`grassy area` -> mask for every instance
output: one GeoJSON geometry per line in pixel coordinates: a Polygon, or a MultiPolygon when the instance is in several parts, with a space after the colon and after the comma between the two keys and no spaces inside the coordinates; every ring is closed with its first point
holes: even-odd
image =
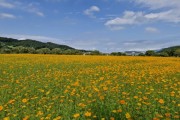
{"type": "Polygon", "coordinates": [[[125,119],[140,120],[179,119],[180,101],[179,103],[180,95],[180,59],[178,58],[139,57],[123,57],[101,56],[69,56],[47,55],[0,55],[0,119],[25,120],[36,120],[41,119],[60,120],[58,119],[69,120],[76,119],[83,120],[87,119],[98,120],[127,120],[125,119]]]}

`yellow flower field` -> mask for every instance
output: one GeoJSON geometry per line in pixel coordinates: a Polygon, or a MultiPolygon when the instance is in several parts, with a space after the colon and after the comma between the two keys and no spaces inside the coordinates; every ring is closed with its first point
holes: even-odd
{"type": "Polygon", "coordinates": [[[0,55],[0,120],[62,120],[71,120],[75,119],[84,120],[88,119],[95,120],[162,120],[169,120],[180,119],[180,58],[170,58],[148,57],[124,57],[102,56],[72,56],[50,55],[17,55],[0,55]]]}

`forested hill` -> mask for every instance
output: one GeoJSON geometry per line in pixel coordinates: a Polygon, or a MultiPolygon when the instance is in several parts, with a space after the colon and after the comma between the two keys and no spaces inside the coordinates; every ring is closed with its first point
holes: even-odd
{"type": "Polygon", "coordinates": [[[179,56],[180,49],[180,45],[178,46],[174,46],[166,48],[164,48],[157,52],[158,53],[166,53],[170,56],[176,56],[177,53],[179,56]]]}
{"type": "Polygon", "coordinates": [[[28,40],[19,40],[11,38],[0,37],[0,45],[17,47],[17,46],[30,47],[35,49],[48,48],[51,50],[55,48],[58,48],[66,50],[69,49],[75,50],[75,49],[66,45],[61,45],[49,42],[45,43],[39,41],[27,39],[28,40]]]}
{"type": "MultiPolygon", "coordinates": [[[[19,40],[11,38],[0,37],[0,54],[8,54],[13,53],[18,54],[22,53],[37,54],[53,54],[72,55],[84,55],[82,54],[91,55],[107,55],[107,53],[103,53],[97,50],[80,50],[70,47],[66,45],[61,45],[49,42],[46,43],[34,40],[26,39],[28,40],[19,40]]],[[[130,54],[125,52],[126,53],[120,52],[113,52],[108,55],[117,56],[131,55],[148,56],[159,56],[166,57],[175,56],[179,56],[180,58],[180,45],[177,46],[170,47],[168,48],[164,48],[160,50],[157,51],[153,50],[147,50],[145,53],[141,52],[131,51],[130,54]]]]}

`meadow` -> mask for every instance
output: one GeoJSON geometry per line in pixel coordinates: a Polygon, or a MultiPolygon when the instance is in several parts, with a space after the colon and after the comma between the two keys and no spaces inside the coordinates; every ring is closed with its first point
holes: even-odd
{"type": "Polygon", "coordinates": [[[4,55],[0,55],[0,120],[74,120],[127,120],[169,120],[180,119],[180,58],[146,57],[134,57],[126,56],[128,57],[98,56],[73,56],[51,55],[26,55],[20,54],[4,55]]]}

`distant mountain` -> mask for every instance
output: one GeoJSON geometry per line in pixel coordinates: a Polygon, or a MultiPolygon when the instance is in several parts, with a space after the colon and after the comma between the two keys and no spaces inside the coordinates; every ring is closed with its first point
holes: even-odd
{"type": "Polygon", "coordinates": [[[0,37],[0,43],[5,45],[6,46],[11,46],[15,47],[18,46],[29,47],[33,47],[34,49],[49,48],[51,50],[55,48],[60,48],[65,50],[70,49],[75,50],[75,48],[70,47],[66,45],[61,45],[49,42],[46,43],[34,40],[27,39],[25,40],[19,40],[11,38],[0,37]]]}
{"type": "Polygon", "coordinates": [[[174,56],[175,51],[179,50],[180,49],[180,45],[176,46],[174,46],[166,48],[160,49],[162,50],[157,51],[157,53],[166,53],[170,56],[174,56]]]}
{"type": "Polygon", "coordinates": [[[159,52],[163,52],[171,50],[175,50],[180,49],[180,45],[176,46],[172,46],[167,48],[163,48],[160,50],[159,51],[159,52]]]}

